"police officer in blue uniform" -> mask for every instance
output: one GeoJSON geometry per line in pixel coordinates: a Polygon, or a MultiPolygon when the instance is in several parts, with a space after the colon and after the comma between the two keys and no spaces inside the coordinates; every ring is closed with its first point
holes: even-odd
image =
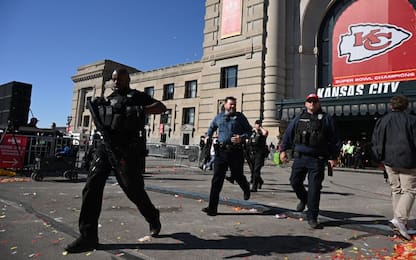
{"type": "Polygon", "coordinates": [[[312,229],[319,228],[318,219],[320,198],[325,167],[327,165],[332,168],[335,164],[340,151],[341,142],[334,122],[331,116],[322,111],[319,98],[314,92],[306,97],[305,105],[306,109],[299,115],[294,118],[289,124],[284,134],[280,148],[280,158],[282,162],[287,162],[288,158],[286,150],[294,148],[294,160],[290,180],[291,185],[297,197],[300,201],[296,207],[296,211],[302,212],[307,205],[308,209],[306,213],[308,223],[312,229]],[[304,181],[308,175],[308,190],[305,190],[304,181]]]}
{"type": "Polygon", "coordinates": [[[218,134],[218,142],[215,149],[216,153],[214,164],[214,172],[211,184],[209,203],[208,207],[201,209],[210,216],[216,216],[219,202],[219,198],[223,185],[227,169],[229,168],[231,172],[231,176],[240,186],[244,193],[244,200],[248,200],[250,197],[250,186],[246,178],[243,173],[244,161],[244,157],[242,144],[251,134],[252,127],[250,125],[246,117],[240,112],[236,112],[236,97],[225,97],[224,111],[220,113],[214,118],[209,127],[207,133],[207,138],[211,138],[216,130],[218,134]]]}
{"type": "Polygon", "coordinates": [[[110,172],[114,173],[119,184],[129,199],[133,202],[149,224],[150,234],[154,236],[159,234],[161,227],[159,212],[152,203],[144,188],[144,179],[140,171],[145,153],[145,146],[142,136],[144,132],[144,121],[146,114],[162,114],[166,109],[165,105],[144,93],[130,88],[130,78],[127,70],[123,68],[117,71],[116,84],[114,92],[108,96],[107,100],[99,97],[89,104],[89,108],[97,127],[103,135],[103,141],[97,147],[93,155],[89,170],[89,175],[82,193],[82,203],[79,220],[80,237],[66,247],[67,252],[74,253],[89,251],[98,247],[98,221],[101,210],[104,187],[110,172]]]}

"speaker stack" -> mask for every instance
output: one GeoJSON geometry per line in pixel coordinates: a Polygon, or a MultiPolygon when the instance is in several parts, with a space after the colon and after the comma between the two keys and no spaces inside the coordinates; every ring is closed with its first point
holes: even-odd
{"type": "Polygon", "coordinates": [[[0,85],[0,128],[12,127],[15,129],[19,127],[27,124],[30,105],[31,99],[31,95],[32,85],[25,83],[13,81],[2,85],[0,85]]]}

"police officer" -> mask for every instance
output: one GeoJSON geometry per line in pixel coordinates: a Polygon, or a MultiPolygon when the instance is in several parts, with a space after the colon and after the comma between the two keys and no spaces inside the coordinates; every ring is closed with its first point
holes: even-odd
{"type": "Polygon", "coordinates": [[[145,155],[142,147],[140,135],[144,129],[144,120],[145,114],[158,114],[163,112],[167,109],[162,103],[139,91],[130,88],[130,78],[127,70],[123,68],[117,70],[116,86],[114,92],[108,96],[107,100],[97,99],[91,104],[90,111],[98,128],[103,136],[103,141],[97,148],[93,156],[89,171],[89,175],[82,193],[82,202],[79,220],[80,237],[66,247],[67,252],[74,253],[89,251],[98,247],[98,221],[101,209],[104,187],[109,174],[113,170],[119,184],[129,199],[133,202],[149,224],[150,234],[154,236],[159,234],[161,227],[159,212],[152,203],[145,190],[143,177],[140,173],[140,158],[145,155]]]}
{"type": "Polygon", "coordinates": [[[307,204],[308,209],[306,213],[308,223],[312,229],[320,228],[317,219],[319,212],[320,195],[324,178],[324,170],[328,160],[331,168],[335,165],[340,149],[340,140],[332,117],[322,111],[319,98],[315,93],[307,95],[305,103],[306,110],[292,120],[284,134],[280,148],[280,158],[283,163],[288,161],[286,150],[291,149],[293,144],[295,158],[292,167],[290,182],[292,187],[300,201],[296,207],[296,211],[302,212],[307,204]],[[303,182],[308,175],[308,191],[306,191],[303,182]]]}
{"type": "Polygon", "coordinates": [[[252,166],[251,168],[252,174],[252,178],[253,182],[251,190],[253,192],[257,192],[257,190],[261,188],[264,182],[261,176],[261,169],[264,165],[264,161],[268,153],[268,149],[266,144],[266,140],[268,135],[268,131],[262,125],[262,120],[256,120],[254,127],[253,132],[250,138],[250,154],[252,166]]]}
{"type": "Polygon", "coordinates": [[[250,136],[252,128],[247,119],[241,112],[236,112],[236,97],[225,97],[224,111],[220,113],[214,118],[209,127],[207,133],[208,138],[211,138],[216,130],[218,134],[218,142],[216,146],[216,155],[214,163],[214,172],[211,184],[209,203],[208,207],[201,209],[210,216],[216,216],[219,202],[219,197],[224,181],[227,169],[230,168],[232,178],[239,184],[244,193],[244,200],[248,200],[250,197],[250,186],[246,178],[243,173],[244,159],[242,144],[250,136]]]}

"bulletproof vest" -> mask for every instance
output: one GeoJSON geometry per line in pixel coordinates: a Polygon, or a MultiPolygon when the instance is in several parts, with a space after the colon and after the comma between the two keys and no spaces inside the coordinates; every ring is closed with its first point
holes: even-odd
{"type": "Polygon", "coordinates": [[[250,138],[250,142],[251,146],[255,149],[264,149],[264,148],[266,145],[266,137],[262,135],[262,134],[257,131],[253,131],[253,132],[250,138]]]}
{"type": "Polygon", "coordinates": [[[294,143],[312,147],[322,146],[327,142],[326,133],[326,129],[323,121],[324,115],[323,113],[317,114],[310,114],[306,112],[302,113],[298,122],[295,128],[294,143]]]}
{"type": "Polygon", "coordinates": [[[109,96],[107,104],[99,105],[98,108],[99,116],[103,126],[113,132],[121,134],[138,134],[144,130],[145,122],[145,115],[142,106],[132,105],[135,103],[133,99],[134,91],[130,91],[126,96],[117,94],[109,96]]]}

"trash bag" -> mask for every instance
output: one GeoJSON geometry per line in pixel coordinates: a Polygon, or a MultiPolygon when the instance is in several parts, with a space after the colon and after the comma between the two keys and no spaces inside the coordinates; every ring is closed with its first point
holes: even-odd
{"type": "Polygon", "coordinates": [[[275,152],[273,155],[273,161],[276,166],[280,165],[280,152],[275,152]]]}

